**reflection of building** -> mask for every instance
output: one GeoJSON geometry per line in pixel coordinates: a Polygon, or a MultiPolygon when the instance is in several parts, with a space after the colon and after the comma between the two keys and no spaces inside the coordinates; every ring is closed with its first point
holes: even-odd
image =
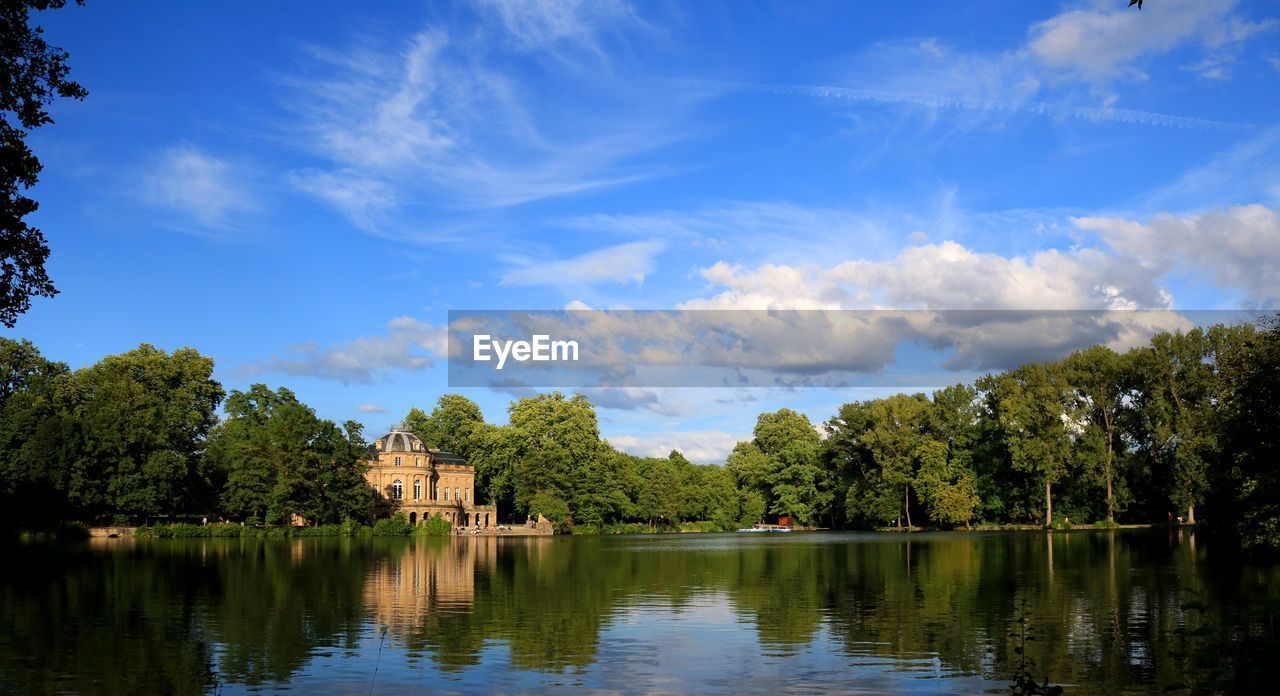
{"type": "Polygon", "coordinates": [[[385,517],[397,510],[404,511],[412,525],[422,524],[432,515],[440,515],[456,526],[473,527],[489,527],[497,524],[497,506],[476,504],[474,483],[475,469],[457,454],[427,448],[420,439],[407,430],[393,428],[391,432],[374,442],[374,459],[368,461],[367,480],[379,496],[374,516],[385,517]]]}
{"type": "Polygon", "coordinates": [[[433,539],[417,539],[402,553],[381,560],[367,576],[364,593],[366,602],[371,609],[376,622],[400,630],[421,626],[428,617],[437,613],[450,613],[470,609],[474,600],[474,579],[477,566],[492,567],[495,561],[497,538],[480,536],[467,539],[465,543],[441,543],[433,539]]]}

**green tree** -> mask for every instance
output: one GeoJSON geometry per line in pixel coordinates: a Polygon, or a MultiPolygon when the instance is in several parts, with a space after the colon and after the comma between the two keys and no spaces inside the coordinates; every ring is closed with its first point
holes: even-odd
{"type": "Polygon", "coordinates": [[[207,453],[213,469],[223,472],[222,506],[233,518],[258,518],[274,523],[288,522],[294,513],[315,524],[368,518],[373,497],[364,477],[366,448],[359,424],[349,421],[342,430],[332,422],[318,418],[312,409],[299,401],[294,393],[284,387],[274,391],[258,383],[245,392],[233,391],[226,401],[227,419],[214,430],[207,453]]]}
{"type": "Polygon", "coordinates": [[[514,497],[516,507],[533,515],[541,514],[561,525],[572,525],[576,477],[583,468],[594,465],[594,459],[600,455],[598,427],[594,408],[586,397],[579,394],[568,397],[558,391],[518,400],[509,407],[510,454],[515,457],[514,497]]]}
{"type": "Polygon", "coordinates": [[[1246,549],[1280,552],[1280,419],[1277,406],[1280,402],[1280,314],[1270,318],[1265,331],[1252,335],[1242,331],[1221,354],[1220,361],[1224,380],[1222,433],[1231,473],[1221,479],[1223,504],[1218,507],[1224,516],[1230,519],[1246,549]]]}
{"type": "Polygon", "coordinates": [[[1065,379],[1076,402],[1074,410],[1081,415],[1081,426],[1095,436],[1089,439],[1099,443],[1099,472],[1105,487],[1106,517],[1109,522],[1114,520],[1116,504],[1114,491],[1116,452],[1124,447],[1120,437],[1121,413],[1132,396],[1129,363],[1129,358],[1119,355],[1106,346],[1096,345],[1070,355],[1063,363],[1065,379]]]}
{"type": "Polygon", "coordinates": [[[417,408],[411,409],[403,424],[430,447],[455,453],[469,460],[475,452],[477,441],[485,425],[483,415],[478,405],[466,397],[456,394],[445,394],[440,397],[429,416],[417,408]]]}
{"type": "Polygon", "coordinates": [[[764,479],[770,493],[769,510],[774,513],[790,515],[803,525],[815,522],[825,499],[819,485],[823,477],[818,460],[820,437],[806,416],[785,407],[776,412],[760,414],[754,432],[754,444],[768,461],[764,479]]]}
{"type": "Polygon", "coordinates": [[[885,485],[892,486],[901,491],[901,510],[905,515],[907,528],[912,528],[910,493],[920,461],[920,449],[927,440],[927,428],[930,404],[923,394],[908,395],[896,395],[870,402],[869,427],[861,436],[881,472],[881,480],[885,485]]]}
{"type": "Polygon", "coordinates": [[[198,480],[198,461],[208,434],[216,419],[215,412],[224,395],[221,385],[212,378],[213,361],[190,348],[179,349],[170,354],[144,343],[137,349],[107,358],[74,374],[77,392],[74,414],[85,434],[83,455],[74,474],[72,493],[96,512],[122,514],[138,518],[177,512],[204,496],[202,481],[198,480]]]}
{"type": "Polygon", "coordinates": [[[0,62],[4,76],[0,83],[0,198],[0,322],[9,327],[14,326],[18,316],[29,309],[31,296],[53,297],[57,292],[44,269],[49,252],[43,233],[23,219],[38,209],[38,203],[22,193],[36,185],[43,166],[25,141],[29,131],[54,122],[46,109],[58,98],[81,100],[88,94],[83,87],[69,78],[68,53],[45,42],[42,28],[31,24],[31,12],[63,8],[66,0],[11,0],[0,5],[0,62]]]}
{"type": "Polygon", "coordinates": [[[75,389],[66,364],[46,360],[29,341],[0,338],[0,517],[4,522],[21,526],[51,522],[63,517],[76,517],[67,500],[70,464],[80,454],[79,429],[69,415],[70,401],[75,389]]]}
{"type": "Polygon", "coordinates": [[[989,394],[990,405],[1010,454],[1012,468],[1034,475],[1042,483],[1044,492],[1044,518],[1046,526],[1052,526],[1052,485],[1066,473],[1071,453],[1071,444],[1064,418],[1066,411],[1066,391],[1061,374],[1053,366],[1032,363],[1000,375],[983,379],[981,388],[989,394]]]}

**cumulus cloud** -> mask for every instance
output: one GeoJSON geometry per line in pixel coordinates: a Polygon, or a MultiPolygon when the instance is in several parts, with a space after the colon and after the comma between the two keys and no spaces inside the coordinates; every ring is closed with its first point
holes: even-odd
{"type": "Polygon", "coordinates": [[[236,215],[254,211],[257,206],[245,183],[243,173],[238,171],[227,161],[213,156],[190,144],[181,144],[166,149],[155,158],[148,172],[144,175],[141,196],[144,202],[167,210],[178,215],[182,223],[193,223],[199,227],[214,230],[226,228],[234,224],[236,215]]]}
{"type": "Polygon", "coordinates": [[[388,409],[378,405],[370,403],[364,403],[357,406],[357,410],[362,413],[369,414],[383,414],[388,412],[388,409]]]}
{"type": "Polygon", "coordinates": [[[654,240],[621,244],[591,251],[574,257],[537,263],[528,262],[505,273],[502,278],[502,284],[518,286],[539,285],[564,286],[588,285],[603,282],[629,282],[642,283],[646,275],[653,270],[655,256],[665,248],[665,242],[654,240]]]}
{"type": "Polygon", "coordinates": [[[1063,71],[1093,82],[1106,82],[1121,77],[1140,78],[1144,76],[1142,69],[1148,61],[1182,45],[1193,43],[1218,52],[1215,77],[1224,78],[1227,65],[1222,52],[1233,49],[1253,35],[1277,27],[1274,20],[1258,23],[1247,21],[1234,13],[1235,0],[1164,0],[1149,12],[1137,13],[1117,3],[1097,4],[1089,8],[1068,11],[1032,26],[1029,33],[1028,49],[1031,55],[1049,68],[1063,71]]]}
{"type": "Polygon", "coordinates": [[[642,436],[624,435],[611,436],[607,438],[612,445],[626,452],[644,457],[665,457],[674,449],[691,461],[701,463],[723,463],[741,438],[725,431],[709,430],[701,431],[665,432],[654,433],[642,436]]]}
{"type": "Polygon", "coordinates": [[[407,317],[400,317],[387,322],[385,333],[375,336],[361,337],[343,344],[322,346],[314,342],[289,347],[286,356],[273,356],[265,360],[243,366],[240,371],[244,374],[278,373],[332,379],[345,383],[372,383],[375,378],[390,370],[419,370],[431,367],[435,359],[446,355],[446,328],[407,317]]]}
{"type": "Polygon", "coordinates": [[[1025,309],[1158,309],[1170,307],[1170,298],[1156,285],[1154,275],[1135,274],[1125,261],[1095,248],[1070,251],[1047,250],[1025,257],[978,252],[950,241],[906,248],[894,258],[884,261],[855,259],[828,265],[797,266],[768,264],[750,268],[719,262],[700,271],[703,278],[721,291],[710,297],[688,300],[681,307],[691,309],[1025,309]]]}
{"type": "Polygon", "coordinates": [[[1098,233],[1103,240],[1147,276],[1174,273],[1204,277],[1218,287],[1240,291],[1256,306],[1274,307],[1280,304],[1280,293],[1275,280],[1280,277],[1280,219],[1275,210],[1256,204],[1186,216],[1161,214],[1146,223],[1115,217],[1084,217],[1072,219],[1077,226],[1098,233]]]}

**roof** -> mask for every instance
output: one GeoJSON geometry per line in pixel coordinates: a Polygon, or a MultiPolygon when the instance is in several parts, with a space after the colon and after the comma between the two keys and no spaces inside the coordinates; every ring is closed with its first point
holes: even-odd
{"type": "Polygon", "coordinates": [[[420,439],[411,432],[400,428],[393,428],[390,432],[375,441],[374,446],[376,451],[385,452],[425,452],[426,448],[420,439]]]}
{"type": "Polygon", "coordinates": [[[440,450],[429,450],[429,455],[434,462],[439,463],[458,465],[467,465],[466,459],[457,454],[440,450]]]}

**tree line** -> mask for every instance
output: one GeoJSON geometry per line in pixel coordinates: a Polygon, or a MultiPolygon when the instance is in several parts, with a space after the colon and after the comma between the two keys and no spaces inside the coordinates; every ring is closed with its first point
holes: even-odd
{"type": "MultiPolygon", "coordinates": [[[[543,515],[566,530],[599,531],[673,528],[681,524],[726,530],[783,514],[803,525],[837,528],[970,526],[976,524],[1045,524],[1201,521],[1235,531],[1247,546],[1280,548],[1280,490],[1276,468],[1280,437],[1280,317],[1258,325],[1223,325],[1155,335],[1146,345],[1121,353],[1095,345],[1052,363],[1035,362],[925,394],[901,394],[845,404],[823,424],[787,408],[759,415],[751,440],[738,443],[724,464],[694,464],[676,450],[665,457],[641,457],[617,450],[601,437],[594,407],[585,396],[549,392],[511,402],[506,425],[487,423],[476,403],[458,394],[443,395],[429,413],[414,407],[403,422],[430,446],[458,453],[475,465],[478,500],[496,503],[506,518],[543,515]]],[[[188,347],[168,353],[146,345],[77,371],[43,358],[30,342],[0,339],[0,467],[4,514],[22,526],[55,519],[102,521],[200,513],[281,524],[297,516],[316,524],[367,519],[376,494],[363,482],[364,463],[370,453],[358,423],[323,420],[288,389],[257,385],[227,394],[212,377],[213,361],[188,347]]]]}

